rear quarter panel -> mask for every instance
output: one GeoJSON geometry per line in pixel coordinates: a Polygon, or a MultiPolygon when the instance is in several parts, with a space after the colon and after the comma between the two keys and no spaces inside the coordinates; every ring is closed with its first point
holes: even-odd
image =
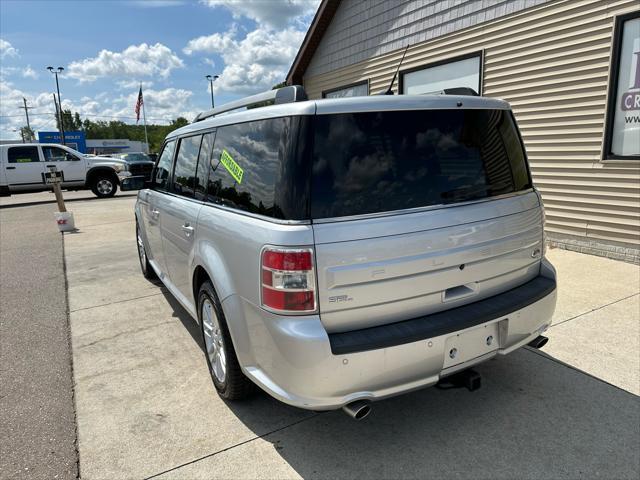
{"type": "MultiPolygon", "coordinates": [[[[269,352],[270,327],[265,319],[270,316],[260,306],[260,257],[262,249],[265,245],[287,246],[313,246],[313,233],[310,225],[290,225],[280,224],[241,214],[212,206],[206,205],[200,211],[197,226],[195,253],[192,275],[198,266],[202,266],[212,281],[222,305],[233,342],[240,364],[244,367],[255,365],[257,352],[269,352]],[[256,312],[248,317],[245,312],[256,312]]],[[[265,361],[270,362],[273,356],[267,353],[264,357],[265,361]]]]}
{"type": "Polygon", "coordinates": [[[310,225],[290,224],[279,224],[212,206],[206,205],[201,210],[198,220],[194,271],[198,264],[203,266],[212,279],[217,293],[221,301],[233,294],[237,294],[247,301],[256,305],[260,305],[260,252],[265,245],[289,246],[313,246],[313,232],[310,225]]]}

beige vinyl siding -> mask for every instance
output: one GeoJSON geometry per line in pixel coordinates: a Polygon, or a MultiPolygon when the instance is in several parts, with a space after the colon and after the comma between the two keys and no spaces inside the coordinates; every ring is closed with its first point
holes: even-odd
{"type": "MultiPolygon", "coordinates": [[[[633,161],[602,162],[602,147],[614,16],[636,10],[639,5],[634,1],[565,0],[552,2],[410,47],[402,66],[404,70],[472,52],[484,51],[483,94],[510,102],[522,131],[535,183],[542,193],[547,213],[547,231],[558,236],[569,235],[638,246],[640,242],[640,163],[633,161]]],[[[399,50],[317,76],[304,77],[304,85],[310,98],[320,98],[322,91],[364,80],[370,80],[370,94],[386,90],[403,52],[399,50]]]]}

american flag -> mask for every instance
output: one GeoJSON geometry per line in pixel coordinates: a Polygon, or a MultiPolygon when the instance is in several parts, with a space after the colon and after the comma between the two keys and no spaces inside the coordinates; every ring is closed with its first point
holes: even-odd
{"type": "Polygon", "coordinates": [[[136,123],[138,123],[140,118],[140,112],[141,108],[143,105],[143,98],[142,89],[140,85],[140,87],[139,94],[135,108],[136,118],[136,123]]]}

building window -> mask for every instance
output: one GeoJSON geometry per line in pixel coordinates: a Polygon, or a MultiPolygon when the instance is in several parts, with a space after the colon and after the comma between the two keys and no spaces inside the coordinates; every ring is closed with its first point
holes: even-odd
{"type": "Polygon", "coordinates": [[[348,97],[367,96],[369,93],[369,88],[368,81],[365,81],[354,84],[349,85],[326,91],[322,93],[323,98],[341,98],[348,97]]]}
{"type": "Polygon", "coordinates": [[[635,12],[616,17],[613,41],[609,82],[607,114],[604,147],[604,159],[640,159],[640,13],[635,12]]]}
{"type": "Polygon", "coordinates": [[[402,94],[424,94],[442,91],[447,88],[468,87],[481,95],[482,52],[477,52],[472,54],[454,58],[405,71],[401,73],[400,82],[400,89],[402,94]]]}

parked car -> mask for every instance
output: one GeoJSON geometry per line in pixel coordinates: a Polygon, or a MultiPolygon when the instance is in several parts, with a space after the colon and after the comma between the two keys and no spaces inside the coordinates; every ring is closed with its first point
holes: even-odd
{"type": "Polygon", "coordinates": [[[131,176],[126,162],[108,157],[88,156],[74,150],[64,145],[56,144],[22,143],[0,145],[0,194],[5,196],[14,193],[50,190],[52,185],[46,185],[44,175],[51,166],[62,172],[62,188],[78,190],[88,188],[98,197],[113,197],[121,180],[131,176]]]}
{"type": "Polygon", "coordinates": [[[128,166],[128,170],[132,176],[143,176],[150,181],[153,168],[155,163],[148,154],[141,152],[128,152],[130,153],[115,154],[114,157],[126,161],[128,166]]]}
{"type": "Polygon", "coordinates": [[[157,275],[201,327],[211,377],[219,394],[226,399],[242,399],[256,385],[284,403],[311,410],[343,409],[355,419],[368,415],[373,401],[436,384],[496,355],[505,355],[525,345],[543,346],[556,302],[556,273],[545,256],[543,203],[532,182],[522,140],[508,103],[472,95],[379,96],[301,101],[301,87],[288,87],[214,109],[167,136],[151,182],[139,193],[135,209],[138,250],[142,272],[147,278],[157,275]],[[277,104],[233,113],[227,111],[271,99],[277,104]]]}

